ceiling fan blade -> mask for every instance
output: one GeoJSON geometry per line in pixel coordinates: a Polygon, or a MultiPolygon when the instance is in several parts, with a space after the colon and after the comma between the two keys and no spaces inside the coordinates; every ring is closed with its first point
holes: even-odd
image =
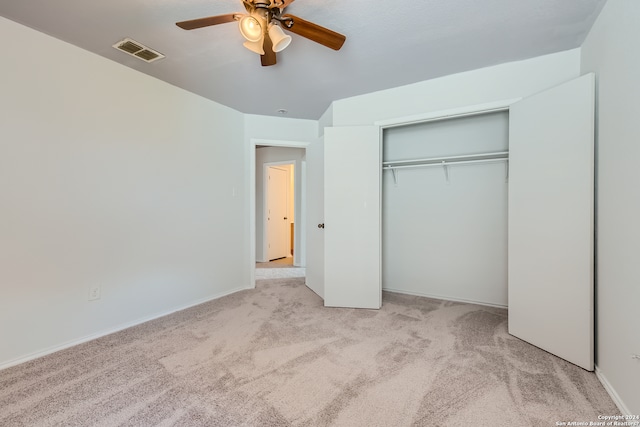
{"type": "Polygon", "coordinates": [[[265,32],[263,45],[264,55],[261,55],[261,62],[262,66],[270,66],[276,64],[276,54],[273,50],[273,44],[267,32],[265,32]]]}
{"type": "Polygon", "coordinates": [[[283,0],[283,6],[282,4],[281,9],[283,9],[287,7],[296,0],[283,0]]]}
{"type": "Polygon", "coordinates": [[[232,22],[236,20],[237,13],[232,13],[230,14],[220,15],[179,22],[175,24],[181,28],[186,30],[190,30],[209,26],[232,22]]]}
{"type": "Polygon", "coordinates": [[[285,25],[282,26],[294,33],[335,50],[339,50],[346,40],[346,36],[333,31],[293,15],[286,14],[281,17],[285,20],[285,25]],[[290,19],[289,23],[286,23],[288,19],[290,19]]]}

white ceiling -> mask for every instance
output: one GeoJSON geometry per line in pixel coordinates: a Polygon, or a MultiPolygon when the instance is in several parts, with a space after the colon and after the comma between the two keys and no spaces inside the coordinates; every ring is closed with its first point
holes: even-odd
{"type": "Polygon", "coordinates": [[[366,0],[296,0],[286,11],[346,35],[346,43],[340,51],[335,51],[293,34],[292,44],[278,55],[278,65],[267,67],[260,66],[260,57],[241,46],[243,41],[235,22],[186,32],[177,27],[174,22],[221,14],[245,11],[239,0],[0,0],[0,15],[245,113],[278,116],[277,109],[288,109],[287,117],[318,119],[333,100],[407,84],[455,73],[579,47],[606,0],[396,0],[387,2],[366,0]],[[167,56],[164,60],[146,63],[114,49],[112,45],[127,36],[167,56]]]}

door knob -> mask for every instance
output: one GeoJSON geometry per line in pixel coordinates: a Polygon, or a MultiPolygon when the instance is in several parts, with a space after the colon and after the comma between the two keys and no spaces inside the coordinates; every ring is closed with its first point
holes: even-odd
{"type": "Polygon", "coordinates": [[[325,227],[324,223],[320,223],[322,224],[318,224],[318,228],[324,229],[325,227]]]}

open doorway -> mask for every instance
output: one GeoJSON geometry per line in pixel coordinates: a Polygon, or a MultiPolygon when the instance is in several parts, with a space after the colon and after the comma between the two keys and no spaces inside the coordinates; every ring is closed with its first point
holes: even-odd
{"type": "Polygon", "coordinates": [[[297,277],[304,277],[305,246],[304,225],[304,190],[305,149],[301,147],[288,147],[256,145],[255,152],[255,235],[255,279],[297,277]]]}

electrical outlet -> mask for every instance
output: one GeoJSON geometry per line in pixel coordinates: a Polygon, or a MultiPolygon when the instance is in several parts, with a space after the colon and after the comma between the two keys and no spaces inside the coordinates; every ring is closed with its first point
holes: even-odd
{"type": "Polygon", "coordinates": [[[101,295],[101,289],[100,285],[93,285],[89,290],[88,299],[89,301],[96,300],[100,299],[101,295]]]}

